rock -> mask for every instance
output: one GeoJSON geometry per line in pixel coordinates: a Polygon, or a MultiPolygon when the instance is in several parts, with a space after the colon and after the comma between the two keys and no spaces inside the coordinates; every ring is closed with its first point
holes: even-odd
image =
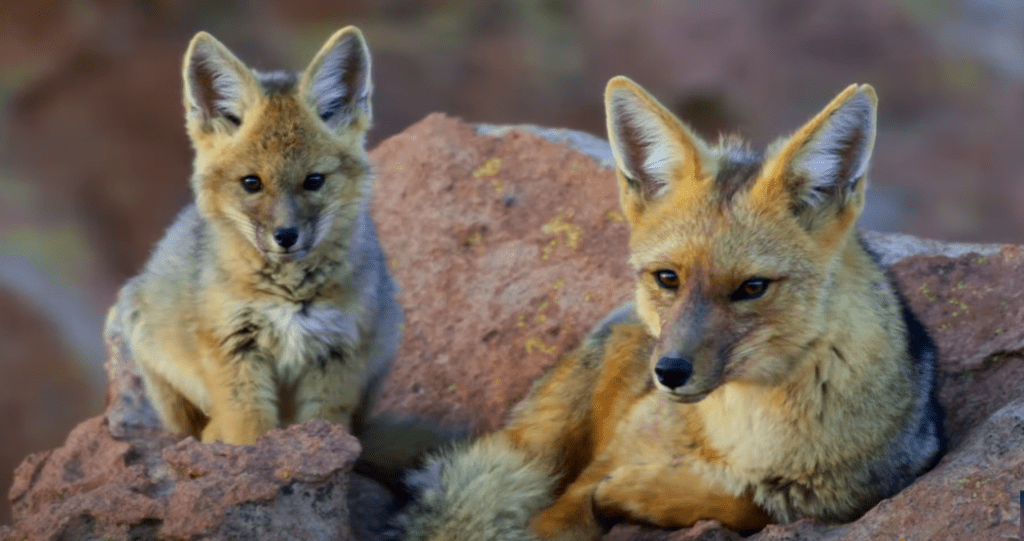
{"type": "Polygon", "coordinates": [[[338,426],[320,420],[272,432],[252,446],[204,445],[191,438],[176,443],[160,433],[138,431],[125,438],[115,438],[105,417],[94,417],[74,429],[63,447],[29,456],[19,468],[10,494],[17,526],[4,534],[13,539],[140,539],[351,539],[346,501],[348,473],[359,450],[358,442],[338,426]]]}
{"type": "MultiPolygon", "coordinates": [[[[497,429],[509,408],[523,396],[533,381],[574,347],[585,332],[609,311],[632,298],[626,257],[627,227],[618,211],[618,196],[608,168],[564,144],[552,144],[539,134],[519,129],[484,128],[497,136],[480,136],[471,125],[436,113],[378,146],[372,154],[376,167],[374,214],[392,271],[401,286],[400,302],[407,308],[405,337],[383,398],[384,409],[421,414],[483,430],[497,429]]],[[[594,142],[595,138],[579,134],[583,141],[594,142]]]]}
{"type": "Polygon", "coordinates": [[[673,531],[668,531],[633,525],[614,527],[612,531],[603,537],[601,541],[740,541],[744,538],[739,534],[722,526],[716,521],[702,521],[690,528],[673,531]]]}
{"type": "Polygon", "coordinates": [[[940,347],[940,399],[946,408],[947,418],[946,424],[952,446],[956,447],[970,431],[1007,403],[1022,396],[1024,377],[1024,310],[1024,252],[1020,246],[1005,246],[997,250],[968,254],[957,257],[916,255],[905,259],[892,267],[893,275],[914,311],[919,315],[940,347]]]}
{"type": "MultiPolygon", "coordinates": [[[[531,127],[475,126],[435,113],[372,151],[376,167],[374,214],[408,315],[405,337],[379,408],[465,425],[480,433],[499,427],[511,407],[547,368],[569,352],[594,322],[632,296],[633,276],[627,262],[627,228],[618,212],[617,190],[604,142],[581,133],[531,127]]],[[[160,431],[113,313],[107,323],[109,389],[107,413],[77,427],[62,448],[29,456],[18,470],[12,492],[17,525],[0,531],[0,538],[202,538],[317,538],[322,535],[369,537],[396,500],[382,487],[348,472],[359,446],[342,429],[318,421],[273,432],[252,446],[203,445],[189,439],[177,443],[160,431]]],[[[996,539],[1017,532],[1017,480],[1024,478],[1024,336],[1020,246],[944,244],[902,235],[865,233],[865,239],[881,256],[912,307],[932,331],[941,351],[940,396],[948,414],[951,453],[932,471],[852,524],[836,526],[807,521],[768,527],[751,540],[916,538],[996,539]]],[[[622,525],[606,536],[613,541],[738,540],[739,536],[711,521],[670,532],[622,525]]]]}

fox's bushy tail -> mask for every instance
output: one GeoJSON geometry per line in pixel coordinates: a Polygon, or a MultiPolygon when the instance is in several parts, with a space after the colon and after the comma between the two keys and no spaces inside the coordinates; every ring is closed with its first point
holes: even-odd
{"type": "Polygon", "coordinates": [[[423,468],[412,473],[405,480],[414,499],[394,521],[393,539],[416,541],[537,541],[528,526],[532,517],[552,503],[555,478],[551,466],[512,447],[502,437],[488,437],[468,446],[455,446],[430,458],[423,468]]]}

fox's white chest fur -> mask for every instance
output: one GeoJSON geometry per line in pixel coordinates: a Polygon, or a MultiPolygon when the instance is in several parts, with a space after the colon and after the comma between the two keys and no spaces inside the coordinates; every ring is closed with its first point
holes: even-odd
{"type": "Polygon", "coordinates": [[[306,305],[288,303],[267,305],[263,310],[267,323],[266,331],[273,335],[270,342],[275,345],[271,353],[277,374],[283,384],[291,384],[309,367],[318,363],[330,362],[334,357],[349,356],[358,338],[358,326],[353,316],[335,307],[323,305],[306,305]]]}

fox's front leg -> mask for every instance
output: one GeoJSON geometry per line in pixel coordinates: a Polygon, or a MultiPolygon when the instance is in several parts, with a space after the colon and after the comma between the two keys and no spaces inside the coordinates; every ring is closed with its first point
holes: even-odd
{"type": "Polygon", "coordinates": [[[736,531],[761,529],[770,522],[770,516],[746,495],[734,496],[726,492],[723,487],[700,476],[685,464],[637,464],[617,467],[598,484],[593,494],[595,511],[599,517],[649,524],[665,528],[678,528],[689,527],[700,520],[715,520],[736,531]]]}
{"type": "Polygon", "coordinates": [[[312,419],[321,419],[342,425],[351,433],[352,425],[352,417],[362,397],[362,375],[355,363],[339,356],[328,359],[308,368],[299,380],[296,389],[296,411],[295,422],[299,423],[312,419]]]}
{"type": "Polygon", "coordinates": [[[606,532],[607,528],[599,522],[594,513],[594,493],[600,481],[606,477],[609,467],[606,462],[598,461],[588,466],[566,489],[564,493],[556,500],[555,504],[536,515],[531,521],[530,528],[537,537],[544,540],[571,541],[590,541],[598,539],[606,532]]]}
{"type": "Polygon", "coordinates": [[[255,355],[247,356],[236,356],[226,359],[218,359],[221,363],[207,371],[211,376],[209,422],[202,432],[202,442],[220,441],[236,445],[246,445],[254,443],[257,438],[278,426],[278,410],[276,385],[271,364],[255,355]]]}

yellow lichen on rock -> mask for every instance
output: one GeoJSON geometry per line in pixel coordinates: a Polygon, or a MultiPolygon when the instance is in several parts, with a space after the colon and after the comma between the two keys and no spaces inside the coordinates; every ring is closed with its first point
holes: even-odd
{"type": "Polygon", "coordinates": [[[542,233],[550,235],[554,235],[557,237],[551,240],[543,249],[542,259],[547,260],[554,249],[558,242],[557,236],[564,234],[566,246],[572,249],[577,249],[582,231],[581,227],[556,216],[556,217],[542,227],[542,233]]]}
{"type": "Polygon", "coordinates": [[[539,337],[530,337],[525,341],[525,346],[527,354],[531,354],[536,350],[548,355],[553,355],[557,353],[558,349],[558,345],[547,345],[539,337]]]}
{"type": "Polygon", "coordinates": [[[473,172],[474,178],[479,178],[495,176],[501,169],[502,165],[502,159],[497,157],[491,158],[473,172]]]}

